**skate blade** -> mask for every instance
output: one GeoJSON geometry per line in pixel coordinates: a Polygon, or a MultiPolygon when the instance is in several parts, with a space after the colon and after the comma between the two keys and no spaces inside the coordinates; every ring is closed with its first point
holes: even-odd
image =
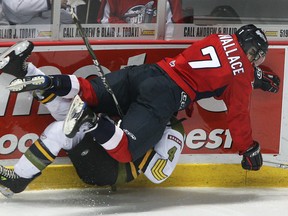
{"type": "Polygon", "coordinates": [[[2,69],[9,63],[10,57],[9,56],[4,58],[0,57],[0,69],[2,69]]]}
{"type": "Polygon", "coordinates": [[[1,185],[0,186],[0,191],[5,197],[10,198],[14,195],[14,192],[13,192],[8,188],[1,185]]]}
{"type": "Polygon", "coordinates": [[[16,79],[11,82],[7,88],[8,89],[12,92],[16,92],[29,91],[38,89],[41,84],[45,83],[45,78],[43,77],[34,77],[30,80],[20,79],[16,79]],[[26,86],[30,86],[26,89],[25,88],[26,86]]]}
{"type": "Polygon", "coordinates": [[[25,40],[23,41],[21,41],[15,44],[3,52],[0,57],[4,58],[8,55],[13,51],[16,54],[14,55],[19,55],[24,52],[28,48],[30,44],[29,41],[25,40]]]}
{"type": "Polygon", "coordinates": [[[78,95],[76,95],[72,102],[72,103],[70,106],[68,113],[64,122],[63,129],[64,134],[69,137],[70,134],[73,130],[75,126],[77,120],[81,112],[84,105],[84,103],[78,95]]]}

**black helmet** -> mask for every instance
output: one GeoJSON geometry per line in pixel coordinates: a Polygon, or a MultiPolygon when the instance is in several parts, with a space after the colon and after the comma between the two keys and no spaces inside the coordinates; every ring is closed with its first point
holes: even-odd
{"type": "MultiPolygon", "coordinates": [[[[264,61],[266,54],[268,50],[268,42],[264,32],[259,28],[252,24],[251,24],[240,27],[235,33],[237,37],[239,43],[242,48],[246,54],[252,56],[251,62],[255,62],[255,65],[258,60],[261,60],[260,64],[264,61]]],[[[259,65],[259,61],[258,64],[256,65],[259,65]]]]}

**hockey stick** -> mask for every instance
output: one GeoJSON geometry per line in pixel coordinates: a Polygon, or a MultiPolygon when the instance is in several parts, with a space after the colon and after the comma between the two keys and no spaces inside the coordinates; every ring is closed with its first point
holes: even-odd
{"type": "Polygon", "coordinates": [[[124,116],[122,110],[114,93],[105,77],[104,71],[99,63],[95,54],[88,39],[85,35],[83,28],[75,12],[74,11],[73,7],[70,7],[70,12],[73,20],[76,25],[76,26],[79,31],[82,38],[89,53],[92,58],[93,63],[96,67],[98,70],[99,77],[100,77],[107,91],[109,92],[113,99],[115,103],[118,113],[121,118],[124,116]]]}
{"type": "Polygon", "coordinates": [[[265,160],[263,161],[264,165],[265,165],[278,168],[287,169],[288,169],[288,164],[280,163],[276,162],[266,161],[265,160]]]}

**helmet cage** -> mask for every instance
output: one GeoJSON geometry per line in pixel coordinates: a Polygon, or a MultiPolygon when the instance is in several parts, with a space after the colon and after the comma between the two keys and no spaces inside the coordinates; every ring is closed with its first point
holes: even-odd
{"type": "Polygon", "coordinates": [[[263,63],[266,57],[266,53],[262,50],[259,49],[254,59],[254,61],[253,61],[255,66],[258,66],[263,63]]]}
{"type": "Polygon", "coordinates": [[[247,56],[249,59],[251,63],[252,61],[255,66],[258,66],[263,63],[266,57],[266,53],[263,50],[259,49],[257,51],[257,48],[253,47],[248,51],[247,56]]]}

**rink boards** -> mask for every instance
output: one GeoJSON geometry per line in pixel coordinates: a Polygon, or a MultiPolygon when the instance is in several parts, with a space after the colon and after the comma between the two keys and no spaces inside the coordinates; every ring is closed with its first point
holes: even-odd
{"type": "MultiPolygon", "coordinates": [[[[193,117],[183,122],[187,135],[186,142],[178,165],[171,178],[161,185],[198,186],[244,186],[271,186],[277,184],[287,187],[286,178],[288,170],[276,168],[265,167],[259,172],[245,172],[239,164],[241,159],[233,145],[231,137],[225,121],[226,115],[226,108],[222,101],[216,101],[211,98],[194,104],[194,110],[193,117]]],[[[261,145],[265,160],[284,163],[288,160],[287,109],[287,72],[287,50],[288,46],[279,44],[273,43],[267,56],[264,66],[273,69],[280,77],[282,81],[280,91],[276,94],[267,93],[257,90],[253,91],[251,106],[251,118],[253,129],[253,136],[261,145]]],[[[5,87],[14,78],[6,74],[1,74],[0,85],[1,102],[0,107],[1,122],[0,147],[0,163],[12,166],[21,155],[53,120],[45,108],[36,102],[29,93],[11,94],[5,87]]],[[[115,71],[127,65],[133,65],[156,62],[166,56],[172,56],[176,55],[189,45],[189,41],[175,41],[171,42],[165,41],[141,41],[141,45],[135,41],[121,41],[103,42],[91,41],[97,57],[105,72],[115,71]]],[[[96,73],[90,57],[84,45],[80,42],[70,42],[35,42],[35,49],[29,60],[48,74],[73,74],[86,78],[92,78],[96,73]]],[[[45,171],[47,173],[34,182],[38,184],[30,187],[38,187],[37,185],[47,185],[47,183],[41,184],[46,181],[53,183],[52,178],[48,178],[49,175],[62,176],[60,181],[54,181],[59,185],[65,179],[71,179],[71,183],[63,183],[73,187],[73,183],[81,185],[63,151],[56,161],[55,165],[45,171]]],[[[128,185],[146,184],[151,185],[144,178],[140,177],[136,182],[128,185]]],[[[11,43],[2,44],[3,48],[11,45],[11,43]]],[[[186,117],[184,112],[180,112],[180,117],[186,117]]]]}

